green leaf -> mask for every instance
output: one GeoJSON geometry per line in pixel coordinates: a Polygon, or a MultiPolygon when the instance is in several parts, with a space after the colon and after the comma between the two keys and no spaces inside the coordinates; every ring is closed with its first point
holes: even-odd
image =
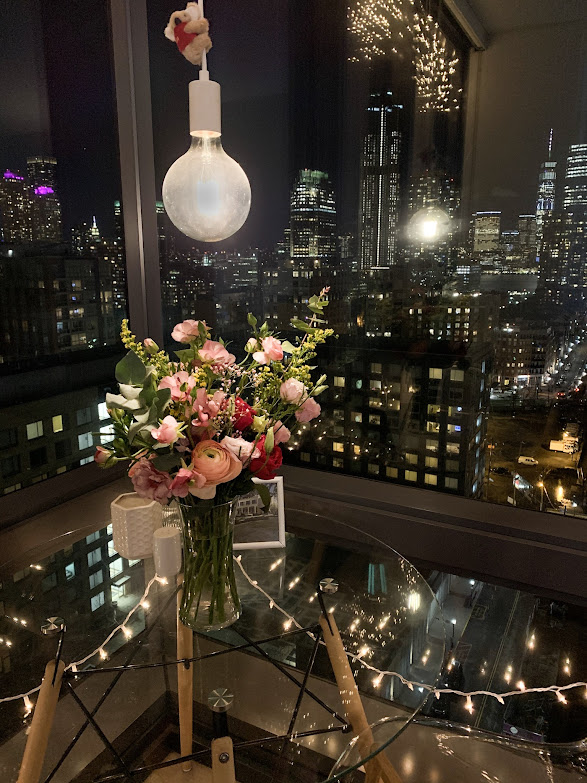
{"type": "Polygon", "coordinates": [[[162,388],[156,392],[154,399],[154,403],[157,409],[158,418],[162,418],[165,410],[168,406],[170,402],[171,398],[171,390],[168,388],[162,388]]]}
{"type": "Polygon", "coordinates": [[[141,386],[147,374],[145,366],[139,356],[133,351],[129,351],[117,364],[115,370],[115,376],[117,381],[121,384],[126,384],[136,386],[141,386]]]}
{"type": "Polygon", "coordinates": [[[107,392],[106,397],[106,404],[108,408],[115,408],[124,410],[135,414],[139,412],[144,411],[145,407],[140,400],[141,399],[128,400],[122,395],[115,395],[107,392]]]}
{"type": "Polygon", "coordinates": [[[180,362],[189,363],[194,357],[194,353],[192,349],[183,349],[175,352],[176,356],[179,358],[180,362]]]}
{"type": "Polygon", "coordinates": [[[263,504],[264,511],[268,511],[270,507],[271,501],[271,495],[269,489],[265,484],[254,482],[255,488],[259,495],[263,504]]]}
{"type": "Polygon", "coordinates": [[[309,326],[307,323],[299,319],[292,319],[291,324],[293,327],[310,334],[316,333],[317,329],[309,326]]]}
{"type": "Polygon", "coordinates": [[[247,317],[247,321],[249,325],[253,328],[255,328],[257,324],[257,319],[252,313],[248,313],[247,317]]]}
{"type": "Polygon", "coordinates": [[[295,346],[293,346],[291,342],[287,340],[286,340],[282,342],[282,348],[284,352],[289,354],[293,354],[295,350],[295,346]]]}
{"type": "Polygon", "coordinates": [[[152,405],[145,413],[137,415],[135,413],[135,421],[129,428],[128,433],[129,443],[132,444],[135,437],[140,432],[148,428],[157,424],[158,419],[156,406],[152,405]]]}
{"type": "Polygon", "coordinates": [[[173,468],[181,466],[181,456],[176,452],[172,452],[172,453],[156,456],[152,461],[154,467],[158,470],[166,472],[173,470],[173,468]]]}
{"type": "Polygon", "coordinates": [[[264,449],[266,454],[269,455],[273,451],[274,445],[274,431],[271,427],[267,432],[265,438],[264,449]]]}
{"type": "Polygon", "coordinates": [[[198,328],[199,336],[204,340],[208,339],[207,338],[207,330],[202,321],[198,321],[198,328]]]}

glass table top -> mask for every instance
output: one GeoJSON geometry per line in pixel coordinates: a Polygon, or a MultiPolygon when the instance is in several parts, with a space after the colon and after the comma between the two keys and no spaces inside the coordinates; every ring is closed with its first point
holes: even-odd
{"type": "MultiPolygon", "coordinates": [[[[206,700],[214,688],[227,688],[235,697],[227,719],[234,744],[237,780],[322,781],[337,779],[362,766],[366,752],[348,751],[353,738],[324,644],[314,647],[320,612],[317,584],[327,576],[339,582],[336,594],[324,596],[327,615],[335,619],[370,723],[393,717],[393,729],[371,744],[369,754],[392,742],[426,701],[439,676],[445,657],[445,622],[432,592],[419,572],[395,551],[359,530],[330,519],[286,508],[287,530],[323,529],[323,537],[287,534],[285,548],[249,549],[237,553],[236,573],[243,614],[230,629],[194,635],[194,750],[196,761],[209,766],[213,719],[206,700]],[[345,538],[345,546],[328,542],[345,538]]],[[[0,567],[0,670],[2,674],[0,700],[31,691],[39,685],[46,663],[56,654],[57,640],[40,632],[48,617],[62,617],[66,624],[61,657],[67,665],[78,662],[68,675],[72,687],[131,770],[143,770],[126,777],[92,725],[84,727],[86,718],[68,690],[62,689],[41,779],[58,781],[163,780],[165,769],[153,770],[179,751],[177,705],[176,586],[153,582],[145,599],[131,615],[155,575],[152,557],[134,561],[122,558],[114,551],[110,527],[81,529],[33,549],[14,562],[0,567]]],[[[37,693],[0,703],[0,769],[7,781],[16,780],[37,693]]]]}

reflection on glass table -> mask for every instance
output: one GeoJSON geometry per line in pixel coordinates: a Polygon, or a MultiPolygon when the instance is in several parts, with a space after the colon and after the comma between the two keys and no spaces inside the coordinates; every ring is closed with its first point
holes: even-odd
{"type": "MultiPolygon", "coordinates": [[[[279,780],[328,781],[333,765],[353,737],[325,647],[314,643],[320,612],[317,584],[327,576],[338,581],[338,592],[324,597],[328,616],[336,619],[369,723],[391,716],[399,735],[427,699],[427,690],[405,686],[401,678],[434,687],[444,660],[444,621],[428,584],[405,559],[357,530],[350,529],[358,544],[347,549],[320,540],[288,534],[285,548],[242,551],[236,572],[243,610],[240,620],[227,630],[194,636],[194,761],[209,766],[213,719],[207,700],[214,688],[226,688],[235,696],[227,720],[235,751],[236,778],[243,783],[267,776],[279,780]],[[380,676],[378,671],[394,671],[398,676],[380,676]]],[[[25,693],[39,685],[46,663],[55,655],[57,641],[39,632],[47,617],[62,616],[67,624],[61,657],[66,664],[92,656],[66,674],[41,777],[42,781],[167,780],[181,768],[159,768],[179,753],[175,586],[154,582],[144,603],[126,620],[154,576],[152,559],[128,562],[114,551],[109,527],[96,531],[85,529],[64,536],[1,569],[3,612],[0,634],[11,646],[1,647],[4,667],[2,698],[25,693]],[[88,725],[78,698],[100,727],[88,725]],[[124,778],[119,760],[130,770],[143,770],[124,778]],[[127,632],[117,631],[106,645],[104,640],[123,623],[127,632]],[[108,749],[97,731],[102,731],[112,747],[108,749]]],[[[16,780],[37,693],[0,704],[0,769],[7,781],[16,780]]],[[[303,512],[287,510],[288,526],[304,526],[303,512]]],[[[325,539],[337,523],[324,519],[325,539]]]]}

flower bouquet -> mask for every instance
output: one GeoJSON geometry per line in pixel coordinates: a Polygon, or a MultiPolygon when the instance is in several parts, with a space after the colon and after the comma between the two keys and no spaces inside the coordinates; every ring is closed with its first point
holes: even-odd
{"type": "Polygon", "coordinates": [[[239,363],[221,339],[214,341],[204,321],[187,320],[175,326],[171,337],[187,347],[176,352],[175,362],[150,339],[138,342],[124,321],[120,337],[129,351],[115,368],[120,394],[108,394],[106,400],[115,433],[112,444],[97,447],[95,461],[107,468],[122,460],[129,460],[129,474],[137,494],[165,504],[177,499],[182,514],[184,549],[184,586],[179,619],[193,629],[215,629],[228,626],[238,618],[240,609],[232,561],[232,534],[237,498],[256,490],[267,507],[270,503],[267,486],[253,482],[252,478],[272,479],[283,461],[280,445],[289,441],[291,422],[308,422],[321,413],[316,397],[325,390],[325,375],[312,382],[310,361],[315,355],[315,347],[334,333],[323,327],[328,288],[309,300],[310,317],[306,320],[294,319],[291,325],[304,334],[293,343],[277,338],[265,323],[259,327],[252,313],[247,318],[253,334],[244,347],[244,358],[239,363]]]}

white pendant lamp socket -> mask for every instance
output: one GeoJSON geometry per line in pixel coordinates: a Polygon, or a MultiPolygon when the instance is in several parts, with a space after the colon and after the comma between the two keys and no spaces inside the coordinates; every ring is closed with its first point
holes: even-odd
{"type": "MultiPolygon", "coordinates": [[[[216,242],[232,236],[244,223],[250,210],[251,192],[249,181],[241,166],[224,151],[221,142],[221,104],[219,83],[210,80],[204,51],[199,79],[189,83],[189,108],[191,144],[189,150],[171,165],[163,181],[162,196],[166,212],[173,224],[183,233],[193,239],[206,242],[216,242]]],[[[203,0],[198,3],[203,17],[203,0]]]]}

